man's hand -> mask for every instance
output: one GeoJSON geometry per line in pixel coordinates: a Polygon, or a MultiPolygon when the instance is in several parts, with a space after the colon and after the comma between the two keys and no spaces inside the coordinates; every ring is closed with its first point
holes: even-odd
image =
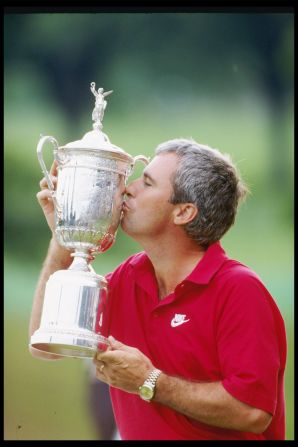
{"type": "Polygon", "coordinates": [[[119,388],[130,393],[138,394],[138,390],[150,373],[154,368],[150,360],[141,351],[136,348],[125,345],[110,336],[109,338],[110,346],[106,351],[96,353],[92,362],[96,365],[96,377],[100,380],[114,387],[119,388]]]}
{"type": "MultiPolygon", "coordinates": [[[[220,381],[212,382],[197,382],[171,376],[164,373],[160,376],[154,400],[160,404],[165,405],[185,415],[202,423],[222,428],[243,431],[248,431],[259,434],[265,431],[270,423],[272,418],[271,414],[240,401],[227,392],[220,381]]],[[[98,352],[94,357],[93,361],[96,366],[96,375],[98,379],[114,387],[119,388],[130,393],[138,394],[138,389],[144,382],[154,367],[149,359],[138,349],[123,344],[109,337],[110,347],[104,352],[98,352]]]]}

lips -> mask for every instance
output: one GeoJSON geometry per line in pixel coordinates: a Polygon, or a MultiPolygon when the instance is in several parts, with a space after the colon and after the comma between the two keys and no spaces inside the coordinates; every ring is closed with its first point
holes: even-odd
{"type": "Polygon", "coordinates": [[[124,201],[122,206],[122,210],[125,211],[129,211],[130,209],[130,208],[127,203],[127,202],[124,201]]]}

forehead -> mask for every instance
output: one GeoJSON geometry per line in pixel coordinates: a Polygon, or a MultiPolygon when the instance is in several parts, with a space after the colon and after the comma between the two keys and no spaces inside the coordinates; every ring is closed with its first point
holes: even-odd
{"type": "Polygon", "coordinates": [[[144,174],[148,174],[154,179],[170,179],[171,175],[176,171],[178,164],[178,156],[174,153],[166,153],[162,154],[156,155],[146,168],[144,170],[144,174]]]}

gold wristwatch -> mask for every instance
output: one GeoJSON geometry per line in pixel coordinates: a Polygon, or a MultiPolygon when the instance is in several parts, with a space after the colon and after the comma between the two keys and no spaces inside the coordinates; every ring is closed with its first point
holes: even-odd
{"type": "Polygon", "coordinates": [[[139,388],[139,396],[144,400],[148,402],[149,402],[153,399],[155,392],[156,383],[159,376],[159,375],[163,372],[158,369],[153,369],[155,370],[152,370],[148,377],[143,384],[139,388]]]}

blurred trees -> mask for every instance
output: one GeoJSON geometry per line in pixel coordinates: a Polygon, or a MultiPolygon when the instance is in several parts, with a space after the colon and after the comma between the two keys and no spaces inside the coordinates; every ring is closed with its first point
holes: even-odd
{"type": "MultiPolygon", "coordinates": [[[[259,91],[270,104],[274,123],[273,130],[293,95],[293,14],[287,13],[120,13],[75,14],[6,14],[5,19],[5,71],[9,72],[24,63],[35,67],[47,80],[51,96],[64,108],[65,115],[73,126],[82,114],[82,109],[90,109],[90,100],[83,86],[89,85],[91,80],[100,78],[100,82],[109,89],[121,79],[122,73],[126,76],[129,69],[131,95],[123,92],[127,101],[138,101],[148,95],[148,87],[154,95],[163,95],[166,90],[169,96],[182,96],[191,93],[197,94],[229,96],[241,91],[248,80],[255,83],[259,91]]],[[[272,144],[272,173],[280,173],[275,180],[281,179],[277,187],[283,187],[287,181],[284,157],[280,157],[280,144],[272,144]]]]}
{"type": "MultiPolygon", "coordinates": [[[[23,62],[34,65],[48,78],[52,94],[65,108],[66,115],[70,117],[79,113],[79,106],[86,96],[78,86],[89,85],[91,72],[95,75],[99,73],[104,82],[108,83],[114,67],[121,70],[121,64],[130,66],[132,74],[136,66],[144,66],[143,91],[150,78],[162,79],[161,74],[173,73],[186,81],[194,82],[198,91],[208,89],[218,94],[231,94],[242,86],[247,76],[259,82],[260,90],[274,102],[284,101],[292,94],[293,72],[293,14],[285,13],[249,14],[229,13],[158,13],[70,14],[6,14],[5,19],[5,36],[4,41],[6,70],[23,62]],[[240,75],[232,75],[240,71],[240,75]]],[[[184,86],[182,82],[179,89],[171,94],[184,95],[184,86]]],[[[158,93],[167,86],[155,84],[158,93]]],[[[142,89],[140,82],[136,87],[136,92],[142,89]]]]}

